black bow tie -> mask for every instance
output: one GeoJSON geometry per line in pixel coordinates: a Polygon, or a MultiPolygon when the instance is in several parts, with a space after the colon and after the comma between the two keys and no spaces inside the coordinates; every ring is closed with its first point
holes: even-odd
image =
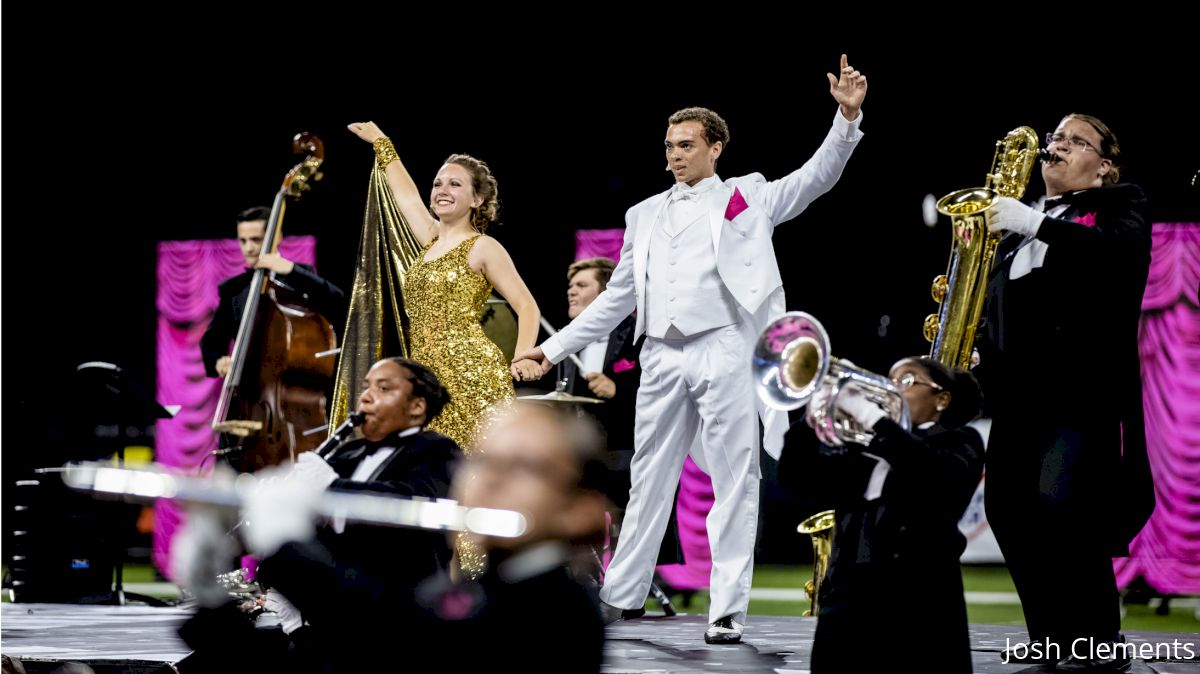
{"type": "Polygon", "coordinates": [[[366,442],[361,449],[362,453],[362,457],[370,456],[380,450],[389,448],[399,450],[403,448],[410,440],[415,435],[403,436],[391,435],[377,442],[366,442]]]}
{"type": "Polygon", "coordinates": [[[1068,205],[1076,202],[1082,193],[1080,192],[1070,192],[1054,197],[1047,197],[1044,203],[1044,210],[1048,211],[1050,209],[1060,205],[1068,205]]]}
{"type": "Polygon", "coordinates": [[[378,451],[385,448],[394,447],[395,443],[386,440],[376,443],[366,443],[361,449],[361,457],[367,457],[372,455],[378,451]]]}

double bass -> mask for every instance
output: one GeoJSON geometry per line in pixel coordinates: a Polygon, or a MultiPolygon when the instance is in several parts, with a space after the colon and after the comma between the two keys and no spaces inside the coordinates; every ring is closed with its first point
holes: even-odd
{"type": "MultiPolygon", "coordinates": [[[[335,330],[326,318],[305,304],[300,295],[265,269],[255,269],[234,344],[229,371],[224,380],[212,425],[213,431],[226,434],[227,447],[216,451],[242,472],[252,472],[319,447],[327,428],[327,393],[332,386],[337,350],[335,330]]],[[[300,133],[293,140],[293,152],[306,156],[287,173],[274,199],[264,235],[263,253],[275,253],[282,235],[282,224],[287,198],[297,198],[322,177],[323,144],[314,134],[300,133]]]]}

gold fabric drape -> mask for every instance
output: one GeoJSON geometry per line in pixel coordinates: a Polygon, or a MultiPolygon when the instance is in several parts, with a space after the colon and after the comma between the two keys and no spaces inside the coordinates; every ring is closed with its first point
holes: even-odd
{"type": "Polygon", "coordinates": [[[330,431],[344,421],[350,409],[354,408],[361,391],[362,381],[372,364],[384,357],[406,356],[408,351],[404,333],[405,318],[402,291],[407,270],[422,248],[396,205],[384,172],[375,167],[371,174],[354,280],[351,291],[330,415],[330,431]]]}

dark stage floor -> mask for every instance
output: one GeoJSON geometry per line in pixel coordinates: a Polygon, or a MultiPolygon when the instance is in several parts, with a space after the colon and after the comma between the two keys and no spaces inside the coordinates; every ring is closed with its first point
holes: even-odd
{"type": "MultiPolygon", "coordinates": [[[[612,674],[630,672],[774,672],[779,674],[808,673],[809,659],[816,620],[812,618],[764,616],[751,616],[742,644],[733,646],[708,646],[702,640],[707,623],[705,616],[681,616],[671,618],[651,617],[615,624],[608,629],[604,672],[612,674]]],[[[990,625],[971,625],[971,640],[975,673],[1010,673],[1036,670],[1024,665],[1004,664],[999,657],[1009,638],[1014,642],[1027,640],[1023,627],[990,625]]],[[[1200,659],[1187,662],[1154,662],[1136,661],[1130,672],[1179,673],[1200,674],[1200,659]]],[[[1173,639],[1192,644],[1192,651],[1200,655],[1200,636],[1195,634],[1127,633],[1125,638],[1132,643],[1171,643],[1173,639]]],[[[937,671],[937,661],[931,657],[924,666],[920,659],[898,662],[894,671],[937,671]]],[[[899,626],[905,617],[898,614],[896,619],[899,626]]],[[[863,648],[871,648],[869,641],[864,640],[863,648]]]]}
{"type": "MultiPolygon", "coordinates": [[[[90,664],[98,674],[109,672],[168,672],[189,653],[174,631],[191,614],[189,609],[48,604],[3,604],[0,616],[0,652],[25,663],[28,672],[46,672],[65,660],[90,664]]],[[[707,622],[703,616],[683,615],[671,618],[653,617],[618,623],[609,628],[604,671],[608,673],[641,672],[771,672],[783,674],[807,672],[815,619],[792,617],[752,616],[743,644],[732,646],[708,646],[701,639],[707,622]]],[[[1024,666],[1001,663],[1000,654],[1008,639],[1022,642],[1027,636],[1019,626],[971,625],[971,638],[976,673],[1008,673],[1034,670],[1024,666]]],[[[1181,662],[1136,660],[1132,672],[1200,674],[1200,659],[1181,662]]],[[[1200,635],[1149,632],[1125,634],[1131,643],[1190,643],[1194,652],[1200,654],[1200,635]]],[[[937,660],[930,658],[924,666],[920,659],[897,663],[897,671],[936,671],[937,660]]],[[[520,671],[519,663],[511,663],[514,671],[520,671]]],[[[898,625],[905,618],[897,614],[898,625]]]]}
{"type": "Polygon", "coordinates": [[[61,662],[77,662],[90,665],[100,674],[107,672],[171,672],[171,666],[185,658],[190,650],[175,632],[192,613],[192,609],[136,606],[92,606],[65,604],[0,603],[0,652],[23,663],[28,673],[51,671],[61,662]]]}

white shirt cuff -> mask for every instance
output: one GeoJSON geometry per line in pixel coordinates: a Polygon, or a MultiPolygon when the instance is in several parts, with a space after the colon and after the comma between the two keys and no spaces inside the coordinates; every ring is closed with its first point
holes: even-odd
{"type": "Polygon", "coordinates": [[[541,346],[543,353],[552,363],[556,364],[562,361],[566,356],[558,335],[556,334],[547,339],[541,346]]]}
{"type": "Polygon", "coordinates": [[[863,134],[859,129],[865,113],[860,109],[857,117],[852,121],[847,120],[843,115],[839,105],[835,113],[835,118],[833,124],[833,128],[837,137],[847,141],[854,141],[859,139],[863,134]]]}

